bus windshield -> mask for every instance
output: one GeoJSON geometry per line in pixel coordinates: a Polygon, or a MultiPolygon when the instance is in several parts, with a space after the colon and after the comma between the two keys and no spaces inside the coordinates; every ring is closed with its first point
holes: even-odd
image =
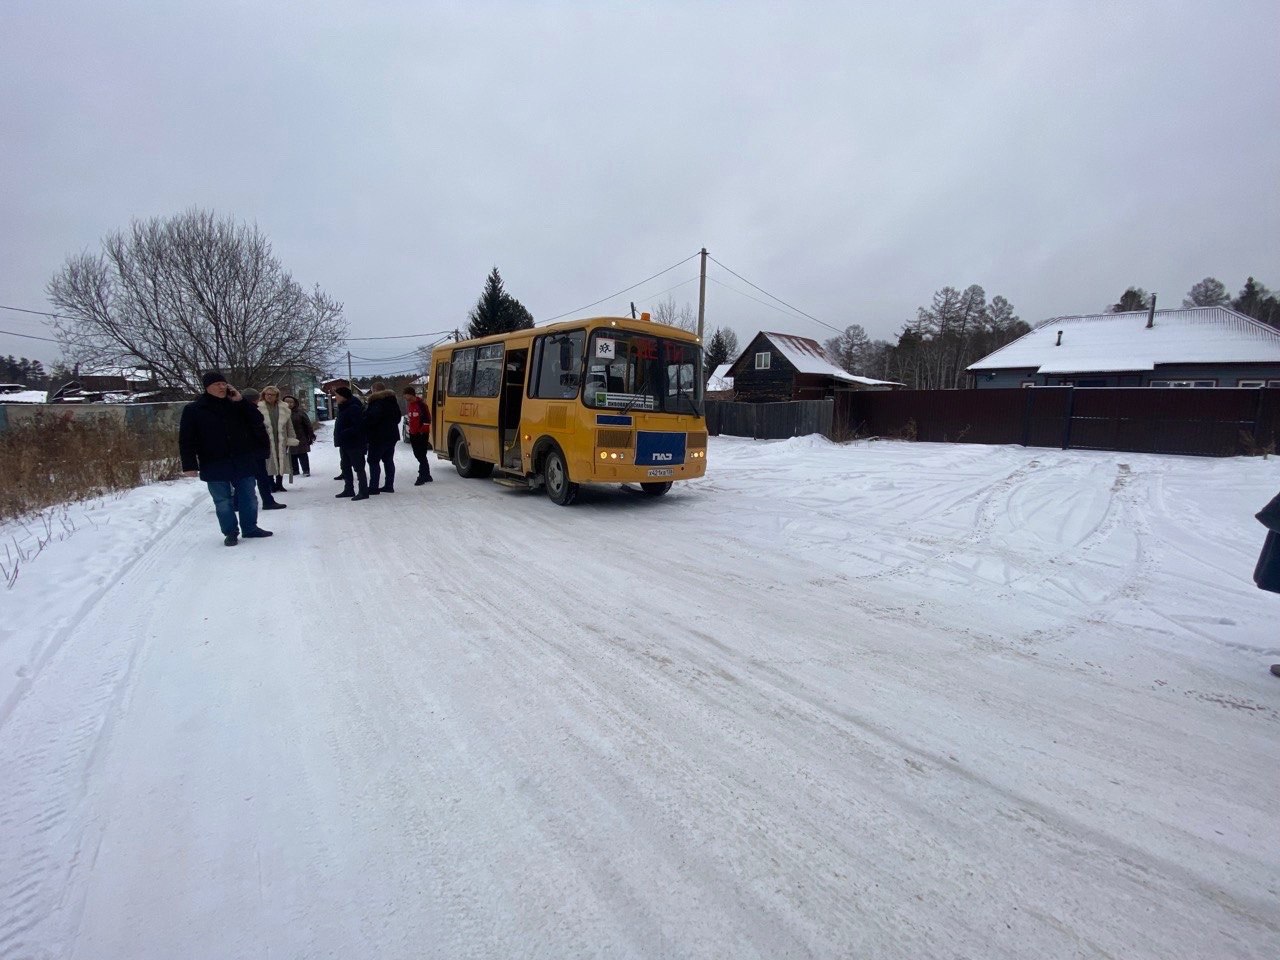
{"type": "Polygon", "coordinates": [[[583,400],[588,407],[611,409],[632,409],[701,415],[703,404],[702,353],[699,345],[625,330],[600,329],[593,332],[589,344],[583,400]]]}

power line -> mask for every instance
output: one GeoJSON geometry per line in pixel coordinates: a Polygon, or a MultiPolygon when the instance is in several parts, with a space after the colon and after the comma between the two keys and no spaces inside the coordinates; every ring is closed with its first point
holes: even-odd
{"type": "Polygon", "coordinates": [[[13,306],[0,305],[0,309],[8,310],[21,313],[49,317],[55,319],[65,319],[57,314],[44,311],[39,311],[23,308],[11,307],[13,306]]]}
{"type": "Polygon", "coordinates": [[[542,325],[577,313],[613,299],[650,281],[701,255],[699,251],[663,270],[643,280],[606,297],[552,317],[540,321],[535,325],[542,325]]]}
{"type": "Polygon", "coordinates": [[[414,358],[418,356],[417,351],[380,358],[373,358],[363,357],[352,354],[351,359],[355,360],[374,361],[378,362],[397,361],[405,360],[414,358]]]}
{"type": "Polygon", "coordinates": [[[52,338],[43,337],[6,330],[0,330],[0,334],[5,334],[13,336],[42,341],[53,343],[57,343],[61,342],[52,338]]]}
{"type": "Polygon", "coordinates": [[[799,315],[792,312],[787,311],[773,303],[754,297],[745,293],[730,285],[708,275],[708,280],[738,295],[767,307],[783,314],[788,317],[799,318],[799,315]]]}
{"type": "Polygon", "coordinates": [[[427,333],[405,335],[401,335],[370,337],[349,337],[343,339],[347,342],[387,340],[402,339],[421,338],[451,334],[454,331],[450,330],[435,331],[427,333]]]}
{"type": "Polygon", "coordinates": [[[837,333],[843,333],[843,331],[797,308],[772,294],[743,277],[713,257],[708,256],[712,261],[748,285],[799,314],[837,333]]]}

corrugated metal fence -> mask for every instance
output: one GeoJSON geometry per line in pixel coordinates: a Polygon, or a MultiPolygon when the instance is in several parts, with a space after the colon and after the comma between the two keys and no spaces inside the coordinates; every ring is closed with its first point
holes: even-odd
{"type": "Polygon", "coordinates": [[[1280,389],[1192,389],[1049,387],[981,390],[864,392],[839,393],[834,401],[752,404],[707,401],[709,432],[769,440],[818,432],[838,440],[862,436],[898,437],[933,442],[961,442],[1232,457],[1276,447],[1280,437],[1280,389]]]}

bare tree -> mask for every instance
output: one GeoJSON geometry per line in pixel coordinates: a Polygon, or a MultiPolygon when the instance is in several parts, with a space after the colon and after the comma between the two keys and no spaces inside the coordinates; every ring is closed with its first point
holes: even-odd
{"type": "Polygon", "coordinates": [[[270,243],[257,228],[195,209],[170,218],[134,221],[127,232],[110,233],[103,241],[103,253],[72,255],[48,283],[48,296],[64,316],[55,322],[56,335],[68,359],[79,363],[83,372],[147,367],[163,387],[198,391],[202,369],[220,368],[237,384],[252,385],[270,381],[286,369],[322,369],[347,332],[341,305],[316,287],[309,292],[299,285],[272,254],[270,243]]]}
{"type": "Polygon", "coordinates": [[[1204,306],[1229,306],[1231,299],[1230,293],[1222,282],[1212,277],[1207,277],[1192,286],[1182,304],[1184,308],[1204,306]]]}
{"type": "Polygon", "coordinates": [[[841,334],[824,341],[824,352],[832,362],[847,372],[856,375],[863,375],[868,363],[871,342],[864,328],[859,324],[849,324],[841,334]]]}
{"type": "Polygon", "coordinates": [[[696,332],[697,326],[696,316],[691,306],[687,303],[678,308],[673,298],[669,294],[665,300],[661,301],[654,305],[651,311],[652,319],[656,322],[679,328],[691,332],[696,332]]]}

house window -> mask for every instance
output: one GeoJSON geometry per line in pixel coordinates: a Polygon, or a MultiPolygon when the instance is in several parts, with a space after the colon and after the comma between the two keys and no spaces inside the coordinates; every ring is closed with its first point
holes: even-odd
{"type": "Polygon", "coordinates": [[[1242,379],[1238,381],[1238,387],[1243,388],[1260,388],[1265,385],[1265,381],[1258,379],[1242,379]]]}
{"type": "Polygon", "coordinates": [[[760,352],[755,354],[755,369],[760,370],[770,369],[771,365],[771,353],[767,352],[760,352]]]}
{"type": "Polygon", "coordinates": [[[1149,386],[1155,388],[1213,388],[1217,385],[1215,380],[1156,380],[1150,382],[1149,386]]]}

